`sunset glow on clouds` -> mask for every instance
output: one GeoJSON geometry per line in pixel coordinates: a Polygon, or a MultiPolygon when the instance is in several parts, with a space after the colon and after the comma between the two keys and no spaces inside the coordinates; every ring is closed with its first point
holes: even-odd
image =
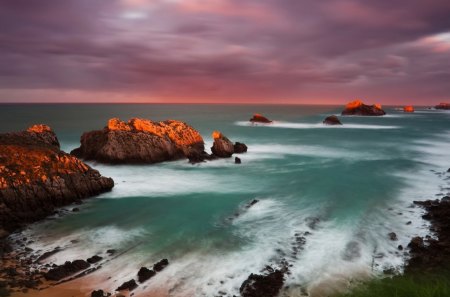
{"type": "Polygon", "coordinates": [[[358,97],[386,104],[392,103],[431,104],[450,100],[450,6],[449,0],[421,1],[372,1],[330,0],[316,1],[294,0],[134,0],[5,0],[0,2],[0,102],[39,101],[50,102],[165,102],[342,103],[358,97]]]}

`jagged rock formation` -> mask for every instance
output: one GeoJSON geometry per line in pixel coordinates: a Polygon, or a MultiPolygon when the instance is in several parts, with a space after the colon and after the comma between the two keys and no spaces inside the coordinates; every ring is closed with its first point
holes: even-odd
{"type": "Polygon", "coordinates": [[[212,134],[214,141],[213,145],[211,149],[213,156],[221,158],[227,158],[231,157],[234,153],[242,153],[247,152],[247,147],[244,143],[237,142],[234,144],[225,136],[220,132],[215,130],[212,134]]]}
{"type": "Polygon", "coordinates": [[[323,124],[328,125],[342,125],[342,124],[337,116],[333,115],[326,117],[323,122],[323,124]]]}
{"type": "Polygon", "coordinates": [[[273,122],[264,116],[260,114],[254,114],[252,118],[249,121],[253,123],[271,123],[273,122]]]}
{"type": "Polygon", "coordinates": [[[278,295],[283,285],[284,281],[284,274],[281,270],[276,270],[264,275],[251,274],[242,284],[240,288],[240,292],[242,297],[274,297],[278,295]]]}
{"type": "Polygon", "coordinates": [[[53,213],[54,209],[109,190],[114,186],[113,179],[102,177],[99,172],[93,169],[73,156],[60,150],[58,140],[54,132],[47,125],[36,125],[31,127],[26,131],[11,133],[0,134],[0,228],[10,232],[24,224],[35,221],[53,213]]]}
{"type": "Polygon", "coordinates": [[[381,116],[386,114],[385,112],[379,104],[369,105],[364,104],[363,102],[359,100],[355,100],[355,101],[348,103],[345,107],[341,114],[344,115],[348,115],[369,116],[381,116]]]}
{"type": "Polygon", "coordinates": [[[94,160],[106,163],[154,163],[185,158],[196,158],[204,154],[204,144],[203,139],[198,131],[185,123],[179,121],[171,120],[160,122],[154,122],[150,120],[134,118],[126,122],[114,118],[109,120],[108,125],[102,130],[93,131],[84,133],[81,138],[81,146],[70,153],[76,156],[88,160],[94,160]]]}
{"type": "Polygon", "coordinates": [[[450,110],[450,103],[441,103],[437,105],[436,104],[435,109],[437,109],[450,110]]]}

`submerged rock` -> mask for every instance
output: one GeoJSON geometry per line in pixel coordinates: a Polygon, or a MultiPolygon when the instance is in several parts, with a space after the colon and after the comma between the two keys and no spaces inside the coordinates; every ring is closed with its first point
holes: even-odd
{"type": "Polygon", "coordinates": [[[271,123],[273,122],[264,116],[260,114],[254,114],[252,118],[249,121],[253,123],[271,123]]]}
{"type": "Polygon", "coordinates": [[[395,232],[390,232],[388,235],[390,239],[390,240],[395,241],[399,240],[398,239],[397,236],[395,232]]]}
{"type": "Polygon", "coordinates": [[[82,270],[86,269],[91,266],[90,265],[89,263],[83,260],[76,260],[72,262],[68,261],[64,263],[64,264],[51,269],[46,273],[44,275],[45,279],[49,280],[58,281],[69,276],[74,274],[82,270]]]}
{"type": "Polygon", "coordinates": [[[274,270],[276,271],[271,272],[266,275],[262,275],[252,274],[243,282],[240,288],[240,292],[242,297],[274,297],[278,295],[283,285],[284,280],[284,276],[283,272],[279,270],[274,270]]]}
{"type": "Polygon", "coordinates": [[[114,118],[109,120],[108,125],[102,130],[93,131],[84,133],[81,138],[81,146],[70,153],[74,155],[89,160],[94,160],[105,163],[155,163],[186,158],[203,154],[204,152],[204,144],[203,139],[197,130],[183,122],[174,120],[169,120],[161,122],[154,122],[150,120],[134,118],[126,122],[114,118]]]}
{"type": "Polygon", "coordinates": [[[115,185],[111,178],[102,177],[99,172],[93,169],[75,157],[60,150],[59,142],[54,132],[47,125],[36,125],[31,127],[26,131],[0,134],[0,229],[12,231],[26,223],[30,223],[53,213],[55,208],[73,203],[81,199],[96,195],[109,190],[115,185]]]}
{"type": "Polygon", "coordinates": [[[342,125],[342,124],[337,116],[333,115],[326,117],[323,122],[323,124],[328,125],[342,125]]]}
{"type": "Polygon", "coordinates": [[[344,115],[348,115],[369,116],[381,116],[386,114],[385,112],[379,104],[369,105],[364,104],[363,102],[359,100],[355,100],[355,101],[348,103],[345,107],[341,114],[344,115]]]}

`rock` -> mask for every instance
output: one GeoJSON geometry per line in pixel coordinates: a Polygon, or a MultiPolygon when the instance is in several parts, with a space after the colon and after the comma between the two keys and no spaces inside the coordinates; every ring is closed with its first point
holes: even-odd
{"type": "Polygon", "coordinates": [[[324,121],[323,120],[323,124],[328,125],[342,125],[342,124],[337,116],[333,115],[326,117],[324,121]]]}
{"type": "Polygon", "coordinates": [[[390,232],[388,235],[390,239],[390,240],[395,241],[399,240],[398,239],[397,236],[395,232],[390,232]]]}
{"type": "Polygon", "coordinates": [[[84,133],[81,137],[81,146],[70,153],[76,156],[88,160],[94,160],[105,163],[121,163],[125,164],[138,163],[147,164],[193,157],[194,160],[198,155],[204,154],[204,144],[203,139],[197,130],[181,121],[169,120],[161,122],[154,122],[150,120],[136,118],[130,119],[127,123],[115,118],[109,120],[108,125],[102,130],[93,131],[84,133]]]}
{"type": "Polygon", "coordinates": [[[413,253],[422,250],[424,247],[424,242],[422,237],[417,236],[417,237],[412,238],[412,239],[408,245],[408,246],[411,250],[413,253]]]}
{"type": "Polygon", "coordinates": [[[167,259],[163,259],[153,265],[153,269],[155,272],[159,272],[163,270],[163,269],[169,265],[169,261],[167,259]]]}
{"type": "Polygon", "coordinates": [[[95,290],[91,293],[91,297],[103,297],[108,296],[107,294],[106,296],[103,290],[95,290]]]}
{"type": "Polygon", "coordinates": [[[403,246],[402,245],[398,245],[398,250],[402,251],[403,250],[403,246]]]}
{"type": "Polygon", "coordinates": [[[103,258],[97,255],[95,255],[87,259],[87,262],[91,264],[97,263],[98,262],[102,260],[103,258]]]}
{"type": "Polygon", "coordinates": [[[407,106],[403,107],[403,111],[407,113],[414,113],[415,110],[414,107],[409,105],[410,106],[407,106]]]}
{"type": "Polygon", "coordinates": [[[79,208],[74,208],[73,207],[72,212],[79,212],[79,208]]]}
{"type": "Polygon", "coordinates": [[[28,223],[33,222],[53,213],[55,208],[68,205],[83,198],[94,196],[111,189],[115,185],[112,179],[101,176],[99,172],[93,169],[75,157],[60,150],[58,140],[55,134],[47,125],[36,125],[31,127],[26,131],[0,134],[0,228],[10,232],[28,223]]]}
{"type": "Polygon", "coordinates": [[[155,275],[156,275],[156,272],[145,267],[141,267],[138,273],[138,280],[141,284],[142,283],[149,279],[155,275]]]}
{"type": "Polygon", "coordinates": [[[117,251],[118,250],[113,249],[109,249],[105,252],[110,255],[114,255],[117,251]]]}
{"type": "Polygon", "coordinates": [[[436,104],[435,109],[437,109],[450,110],[450,103],[441,103],[437,105],[436,104]]]}
{"type": "Polygon", "coordinates": [[[125,282],[120,286],[116,289],[116,291],[120,291],[127,290],[131,291],[138,287],[138,286],[134,279],[133,279],[126,282],[125,282]]]}
{"type": "Polygon", "coordinates": [[[236,142],[234,145],[234,153],[239,154],[247,152],[248,148],[244,143],[236,142]]]}
{"type": "Polygon", "coordinates": [[[249,208],[259,202],[259,200],[257,199],[253,199],[251,202],[246,205],[246,208],[249,208]]]}
{"type": "Polygon", "coordinates": [[[235,164],[241,164],[242,162],[240,158],[236,157],[235,158],[235,164]]]}
{"type": "Polygon", "coordinates": [[[358,100],[357,100],[347,104],[341,114],[344,115],[348,115],[369,116],[381,116],[386,114],[379,104],[375,104],[370,106],[369,105],[365,105],[362,101],[358,100]]]}
{"type": "Polygon", "coordinates": [[[249,121],[253,123],[271,123],[273,122],[264,116],[260,114],[254,114],[252,118],[249,121]]]}
{"type": "Polygon", "coordinates": [[[231,157],[234,152],[234,146],[232,142],[220,132],[215,130],[212,134],[214,141],[213,145],[211,148],[212,154],[218,157],[223,158],[227,158],[231,157]]]}
{"type": "Polygon", "coordinates": [[[64,264],[51,269],[46,273],[44,275],[45,279],[48,280],[58,281],[82,270],[87,269],[90,265],[89,263],[83,260],[76,260],[72,262],[68,261],[64,264]]]}
{"type": "Polygon", "coordinates": [[[284,279],[284,274],[280,270],[276,270],[266,275],[261,275],[251,274],[242,284],[240,288],[240,292],[242,297],[273,297],[277,296],[281,289],[283,285],[284,279]]]}

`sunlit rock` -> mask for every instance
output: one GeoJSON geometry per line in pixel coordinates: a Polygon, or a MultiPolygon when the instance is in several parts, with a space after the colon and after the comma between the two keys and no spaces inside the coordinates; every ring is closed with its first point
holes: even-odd
{"type": "Polygon", "coordinates": [[[271,123],[273,122],[264,116],[260,114],[254,114],[252,118],[249,121],[253,123],[271,123]]]}
{"type": "Polygon", "coordinates": [[[413,113],[415,111],[413,106],[408,105],[410,106],[405,106],[403,109],[404,112],[409,113],[413,113]]]}
{"type": "Polygon", "coordinates": [[[355,101],[348,103],[345,107],[341,114],[344,115],[348,115],[369,116],[381,116],[386,114],[385,112],[380,104],[368,105],[364,104],[361,100],[355,100],[355,101]]]}
{"type": "Polygon", "coordinates": [[[220,132],[218,131],[214,131],[212,135],[214,140],[213,146],[211,148],[212,153],[216,156],[222,158],[227,158],[231,157],[234,152],[234,144],[226,137],[220,132]]]}

